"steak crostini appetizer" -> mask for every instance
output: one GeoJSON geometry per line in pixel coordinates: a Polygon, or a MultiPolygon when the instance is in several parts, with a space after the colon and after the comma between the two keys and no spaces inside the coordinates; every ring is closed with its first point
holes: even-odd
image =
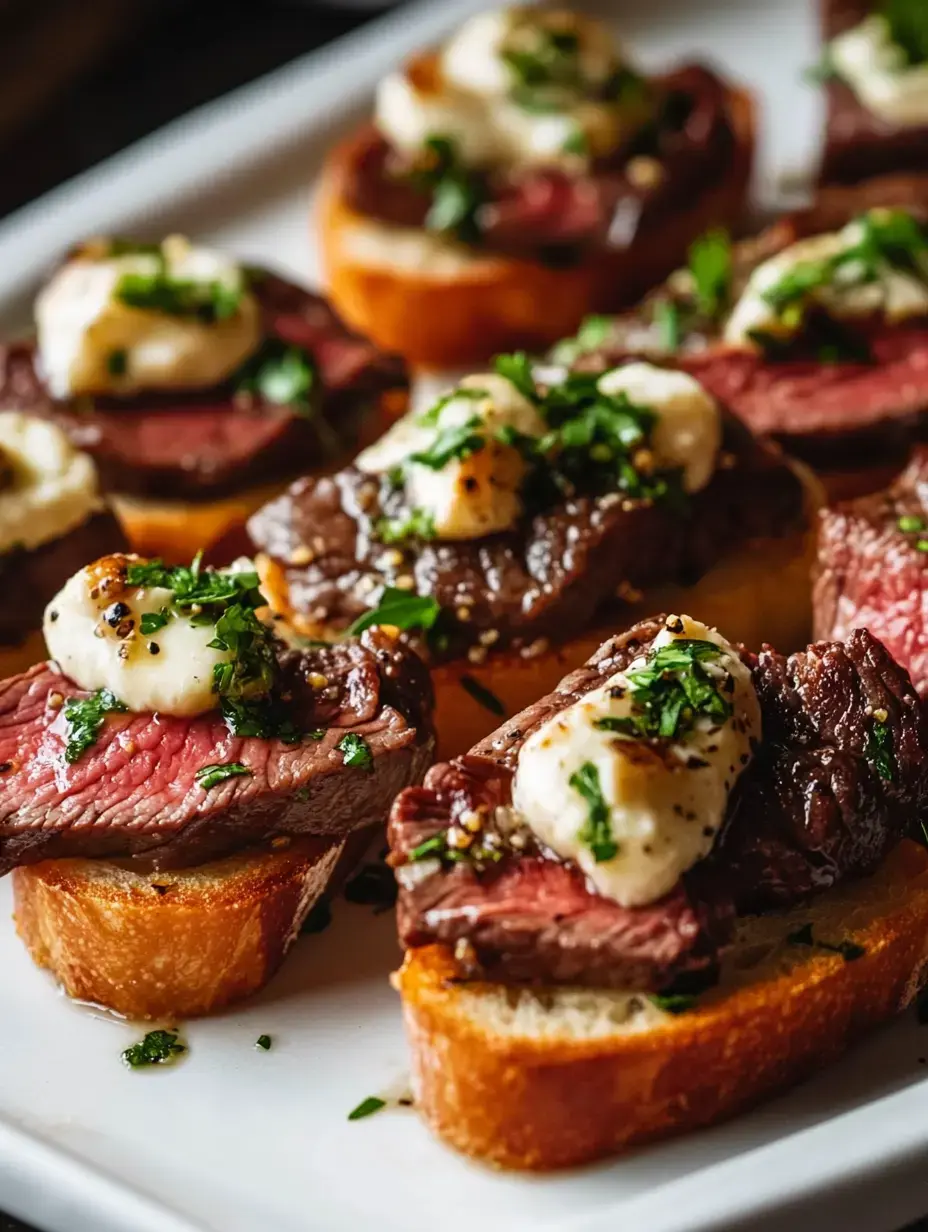
{"type": "Polygon", "coordinates": [[[157,245],[98,238],[76,248],[50,278],[36,299],[34,341],[11,343],[0,350],[0,398],[2,405],[50,418],[95,459],[105,491],[118,494],[117,507],[135,547],[185,561],[269,495],[253,488],[334,461],[359,438],[367,415],[386,402],[401,411],[407,382],[402,364],[346,329],[324,299],[263,269],[248,268],[213,250],[173,235],[157,245]]]}
{"type": "Polygon", "coordinates": [[[14,411],[0,412],[0,678],[23,669],[45,656],[40,630],[45,606],[76,568],[86,560],[125,548],[125,538],[119,524],[101,497],[93,459],[75,449],[57,426],[14,411]]]}
{"type": "Polygon", "coordinates": [[[567,10],[517,7],[475,15],[438,51],[419,55],[380,83],[373,121],[332,154],[325,174],[321,218],[323,254],[334,304],[347,321],[387,349],[429,366],[465,365],[518,346],[539,348],[572,331],[586,312],[615,310],[633,301],[683,260],[689,242],[709,225],[734,225],[742,213],[753,156],[753,107],[749,96],[699,65],[687,65],[650,79],[636,72],[603,25],[567,10]]]}
{"type": "Polygon", "coordinates": [[[772,435],[791,453],[822,469],[833,492],[878,487],[904,460],[920,417],[928,406],[928,177],[899,177],[826,192],[814,208],[789,216],[756,238],[731,245],[722,233],[710,233],[691,247],[689,263],[631,314],[588,320],[576,337],[554,349],[554,358],[593,372],[638,355],[690,372],[757,434],[772,435]]]}
{"type": "Polygon", "coordinates": [[[827,117],[821,175],[823,181],[855,182],[876,175],[899,171],[923,171],[928,163],[928,25],[924,0],[821,0],[824,52],[821,69],[827,96],[827,117]]]}
{"type": "Polygon", "coordinates": [[[866,630],[789,655],[740,650],[700,621],[674,616],[650,619],[609,640],[587,664],[464,756],[431,768],[423,787],[404,791],[392,810],[388,836],[399,885],[398,926],[407,957],[397,977],[411,1049],[414,1099],[432,1130],[465,1153],[508,1167],[546,1169],[584,1163],[646,1139],[709,1124],[776,1092],[838,1055],[854,1038],[906,1007],[924,980],[928,915],[928,851],[910,839],[928,799],[928,727],[908,674],[866,630]]]}
{"type": "Polygon", "coordinates": [[[345,470],[328,477],[302,479],[252,517],[247,529],[270,608],[305,637],[330,638],[379,623],[411,632],[436,669],[438,728],[443,755],[462,752],[487,731],[489,716],[516,712],[585,660],[602,639],[602,623],[616,611],[635,614],[646,603],[686,600],[746,640],[776,637],[786,646],[804,645],[808,637],[812,492],[774,447],[757,441],[690,376],[637,362],[596,375],[559,373],[547,384],[523,353],[499,358],[494,372],[468,376],[424,413],[411,412],[345,470]]]}
{"type": "Polygon", "coordinates": [[[274,972],[324,885],[349,834],[383,821],[400,789],[421,780],[432,756],[431,687],[427,670],[415,654],[382,629],[330,646],[286,649],[255,613],[265,603],[247,561],[225,570],[169,566],[137,557],[115,554],[76,572],[46,609],[44,632],[52,660],[0,684],[0,874],[13,870],[16,927],[37,963],[50,969],[69,994],[142,1019],[207,1013],[260,987],[274,972]]]}
{"type": "Polygon", "coordinates": [[[907,468],[887,490],[828,507],[820,512],[817,566],[812,594],[815,637],[845,639],[855,627],[867,627],[909,672],[920,695],[928,700],[928,447],[917,448],[907,468]]]}

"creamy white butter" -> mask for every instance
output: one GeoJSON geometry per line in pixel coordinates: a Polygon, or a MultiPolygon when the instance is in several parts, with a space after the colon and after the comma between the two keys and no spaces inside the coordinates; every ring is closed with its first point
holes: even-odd
{"type": "Polygon", "coordinates": [[[721,420],[718,405],[694,378],[685,373],[666,370],[644,362],[635,362],[609,371],[599,380],[599,389],[610,395],[624,393],[632,403],[646,407],[655,413],[656,419],[652,432],[650,446],[657,469],[681,469],[684,490],[692,493],[706,486],[714,472],[722,438],[721,420]]]}
{"type": "Polygon", "coordinates": [[[146,637],[139,632],[141,615],[160,612],[170,604],[173,593],[167,589],[125,587],[119,583],[123,563],[141,558],[113,556],[97,562],[75,573],[46,608],[42,629],[50,657],[56,661],[66,677],[85,690],[108,689],[133,712],[192,716],[217,708],[218,700],[212,688],[214,665],[229,661],[231,653],[208,646],[215,635],[214,625],[194,625],[185,615],[172,615],[164,627],[146,637]]]}
{"type": "Polygon", "coordinates": [[[646,118],[650,104],[645,95],[618,102],[603,101],[598,94],[624,62],[608,31],[598,23],[578,15],[519,9],[478,14],[463,25],[434,61],[424,57],[383,79],[377,92],[374,115],[377,126],[395,148],[412,155],[421,152],[429,138],[441,136],[453,142],[456,157],[467,166],[482,167],[496,164],[583,166],[591,157],[606,154],[646,118]],[[506,53],[534,55],[549,31],[566,32],[577,40],[576,75],[572,85],[555,87],[554,97],[543,108],[519,105],[519,82],[506,53]]]}
{"type": "MultiPolygon", "coordinates": [[[[787,336],[795,330],[795,324],[783,319],[764,295],[804,263],[828,260],[856,245],[861,239],[861,225],[854,220],[837,233],[824,233],[799,240],[756,267],[726,322],[723,333],[725,340],[734,345],[753,345],[749,333],[759,331],[787,336]]],[[[860,272],[855,262],[848,262],[837,270],[834,278],[809,290],[806,299],[819,304],[835,317],[851,317],[882,313],[890,323],[928,313],[928,284],[920,278],[884,262],[879,269],[877,279],[867,282],[858,281],[860,272]]]]}
{"type": "Polygon", "coordinates": [[[445,403],[434,422],[424,422],[421,413],[408,413],[378,441],[360,454],[355,465],[370,473],[382,473],[403,465],[409,505],[430,514],[438,537],[448,539],[472,539],[511,527],[521,512],[520,488],[526,465],[517,450],[494,439],[497,432],[507,425],[528,436],[541,436],[547,428],[536,407],[505,377],[491,373],[468,376],[457,385],[457,395],[445,403]],[[484,446],[466,458],[453,458],[437,470],[409,460],[412,455],[429,449],[443,434],[473,422],[473,432],[483,438],[484,446]]]}
{"type": "Polygon", "coordinates": [[[723,695],[732,705],[732,717],[718,725],[704,718],[678,743],[663,746],[624,737],[595,727],[596,720],[631,714],[634,696],[628,685],[628,674],[645,665],[645,657],[542,725],[529,737],[520,753],[513,783],[513,806],[544,844],[565,859],[574,860],[601,894],[629,907],[652,903],[672,889],[683,873],[710,852],[724,817],[730,793],[761,735],[761,711],[749,671],[730,644],[716,631],[688,617],[672,618],[653,643],[656,649],[682,637],[711,641],[721,649],[717,667],[710,662],[707,669],[718,677],[723,695]],[[590,847],[580,836],[589,820],[589,804],[569,781],[587,763],[595,767],[617,851],[613,858],[597,862],[590,847]]]}
{"type": "Polygon", "coordinates": [[[909,65],[904,50],[893,42],[889,24],[883,14],[875,13],[865,18],[861,23],[837,36],[829,45],[829,55],[836,71],[867,110],[889,124],[902,127],[928,124],[928,64],[909,65]]]}
{"type": "Polygon", "coordinates": [[[194,246],[177,235],[162,242],[160,255],[136,251],[111,256],[106,241],[93,241],[64,263],[41,291],[35,305],[39,363],[49,391],[58,399],[83,394],[129,394],[145,390],[209,387],[226,379],[260,344],[262,333],[260,309],[252,293],[243,290],[235,312],[215,322],[127,305],[115,293],[124,274],[153,275],[162,264],[170,278],[206,284],[217,283],[233,291],[243,286],[243,271],[234,261],[210,249],[194,246]]]}
{"type": "Polygon", "coordinates": [[[79,526],[104,507],[99,492],[95,466],[91,458],[75,449],[60,428],[47,421],[13,411],[0,413],[0,455],[6,480],[0,485],[0,554],[19,546],[31,550],[58,539],[79,526]]]}

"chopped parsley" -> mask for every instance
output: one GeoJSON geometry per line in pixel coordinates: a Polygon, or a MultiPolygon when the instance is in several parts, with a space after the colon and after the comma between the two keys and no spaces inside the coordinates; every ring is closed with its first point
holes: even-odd
{"type": "Polygon", "coordinates": [[[658,739],[679,740],[692,730],[698,720],[704,718],[720,724],[732,716],[732,704],[719,692],[723,681],[710,674],[705,664],[718,664],[723,651],[715,642],[680,638],[647,653],[645,667],[625,673],[632,696],[632,713],[623,717],[610,716],[595,721],[598,730],[610,731],[635,739],[658,739]]]}
{"type": "Polygon", "coordinates": [[[351,1111],[348,1116],[348,1121],[356,1121],[367,1117],[383,1109],[386,1105],[386,1101],[379,1097],[372,1096],[366,1098],[351,1111]]]}
{"type": "Polygon", "coordinates": [[[67,723],[65,759],[68,764],[74,765],[87,750],[94,745],[98,738],[107,714],[127,712],[128,708],[109,689],[101,689],[84,698],[70,698],[64,705],[64,715],[67,723]]]}
{"type": "Polygon", "coordinates": [[[277,739],[286,744],[295,744],[306,738],[314,740],[322,739],[325,734],[324,730],[301,731],[287,715],[279,702],[270,698],[252,698],[240,700],[222,697],[220,704],[221,713],[232,735],[257,737],[263,739],[277,739]]]}
{"type": "Polygon", "coordinates": [[[197,770],[194,776],[196,783],[205,791],[230,778],[246,776],[253,777],[253,771],[241,763],[235,762],[206,765],[197,770]]]}
{"type": "Polygon", "coordinates": [[[811,947],[839,954],[847,962],[855,961],[865,955],[866,949],[853,941],[844,941],[838,944],[833,944],[822,941],[814,937],[812,924],[808,923],[786,936],[787,944],[811,947]]]}
{"type": "Polygon", "coordinates": [[[654,322],[658,330],[661,348],[672,353],[679,348],[682,338],[682,330],[681,311],[679,305],[672,300],[660,299],[655,303],[654,312],[654,322]]]}
{"type": "Polygon", "coordinates": [[[925,521],[921,516],[915,515],[903,515],[898,518],[897,523],[898,529],[902,532],[907,534],[912,533],[919,533],[927,530],[925,521]]]}
{"type": "Polygon", "coordinates": [[[688,256],[689,268],[693,281],[696,307],[700,314],[712,320],[718,318],[727,306],[730,294],[732,273],[732,255],[730,238],[725,230],[713,230],[696,239],[690,246],[688,256]]]}
{"type": "Polygon", "coordinates": [[[552,358],[555,363],[572,364],[580,356],[597,350],[607,342],[611,333],[613,321],[610,317],[598,314],[589,316],[583,320],[575,336],[559,341],[552,353],[552,358]]]}
{"type": "Polygon", "coordinates": [[[436,532],[433,516],[426,510],[417,508],[411,510],[402,518],[380,518],[374,525],[374,532],[380,541],[387,544],[402,542],[411,538],[417,538],[428,540],[435,538],[436,532]]]}
{"type": "Polygon", "coordinates": [[[503,858],[503,852],[499,847],[476,841],[467,846],[453,846],[449,841],[449,828],[440,831],[421,842],[407,853],[406,860],[410,863],[415,863],[430,859],[438,859],[444,864],[467,863],[479,865],[497,863],[503,858]]]}
{"type": "Polygon", "coordinates": [[[466,458],[482,449],[485,444],[485,437],[477,429],[481,423],[477,416],[472,416],[462,425],[442,430],[425,450],[410,454],[409,461],[439,471],[452,460],[466,458]]]}
{"type": "Polygon", "coordinates": [[[125,1049],[122,1053],[122,1059],[129,1068],[136,1069],[154,1065],[173,1064],[187,1049],[187,1045],[179,1041],[179,1031],[173,1030],[158,1029],[147,1033],[142,1040],[125,1049]]]}
{"type": "Polygon", "coordinates": [[[398,588],[386,587],[376,607],[364,613],[347,629],[347,636],[354,636],[373,626],[380,625],[392,626],[404,631],[419,630],[427,633],[434,628],[442,612],[440,604],[432,596],[419,596],[398,588]]]}
{"type": "Polygon", "coordinates": [[[892,783],[894,779],[896,770],[892,730],[887,722],[875,719],[871,726],[864,752],[867,760],[874,768],[882,779],[892,783]]]}
{"type": "MultiPolygon", "coordinates": [[[[501,354],[494,359],[494,367],[496,372],[510,381],[519,393],[531,401],[538,401],[538,395],[530,358],[525,352],[517,352],[509,354],[501,354]]],[[[586,323],[580,327],[582,335],[586,323]]]]}
{"type": "Polygon", "coordinates": [[[928,9],[923,0],[883,0],[881,7],[877,11],[881,12],[887,23],[892,41],[904,51],[908,66],[916,66],[928,63],[928,9]]]}
{"type": "Polygon", "coordinates": [[[613,859],[620,850],[612,834],[610,809],[602,793],[598,769],[592,762],[585,762],[568,780],[570,786],[580,794],[587,804],[589,812],[587,821],[578,833],[579,840],[590,848],[596,863],[600,863],[613,859]]]}
{"type": "Polygon", "coordinates": [[[270,1035],[266,1034],[261,1034],[255,1042],[255,1048],[265,1051],[269,1051],[272,1046],[272,1039],[270,1035]]]}
{"type": "Polygon", "coordinates": [[[234,379],[237,391],[259,397],[269,404],[287,406],[307,415],[312,409],[311,399],[316,387],[317,379],[316,366],[313,356],[303,348],[276,338],[268,338],[255,356],[247,360],[234,379]]]}
{"type": "Polygon", "coordinates": [[[374,759],[368,742],[361,736],[356,733],[350,732],[344,735],[335,746],[343,755],[343,761],[346,766],[360,768],[372,773],[374,766],[374,759]]]}
{"type": "Polygon", "coordinates": [[[497,716],[505,716],[506,709],[501,700],[490,690],[469,674],[463,674],[460,679],[461,686],[471,697],[486,709],[497,716]]]}
{"type": "Polygon", "coordinates": [[[431,202],[425,221],[426,229],[442,234],[450,234],[464,241],[474,241],[479,238],[480,231],[477,215],[486,195],[480,181],[460,161],[453,139],[436,133],[426,140],[423,159],[410,175],[410,180],[414,186],[431,195],[431,202]]]}
{"type": "Polygon", "coordinates": [[[157,632],[168,624],[170,618],[165,611],[155,612],[143,613],[140,619],[140,631],[144,636],[148,636],[157,632]]]}
{"type": "Polygon", "coordinates": [[[121,275],[114,290],[115,298],[130,307],[175,316],[195,318],[205,323],[213,323],[227,319],[238,311],[243,293],[243,286],[217,280],[203,281],[174,277],[168,272],[164,262],[160,260],[158,267],[148,272],[128,272],[121,275]]]}
{"type": "Polygon", "coordinates": [[[656,1007],[666,1013],[674,1015],[684,1013],[692,1009],[697,1003],[696,995],[683,993],[669,993],[667,994],[653,994],[648,998],[656,1007]]]}
{"type": "Polygon", "coordinates": [[[439,422],[442,413],[449,403],[462,399],[467,399],[477,401],[485,399],[490,396],[487,390],[478,387],[459,385],[440,396],[430,408],[418,416],[416,422],[423,426],[436,426],[439,422]]]}

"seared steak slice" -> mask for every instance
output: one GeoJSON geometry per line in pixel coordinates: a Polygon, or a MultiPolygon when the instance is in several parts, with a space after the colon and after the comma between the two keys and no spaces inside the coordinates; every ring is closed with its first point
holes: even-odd
{"type": "Polygon", "coordinates": [[[928,800],[928,725],[907,670],[865,629],[855,629],[844,642],[820,642],[787,658],[766,647],[758,656],[744,655],[750,661],[763,713],[764,738],[730,812],[728,828],[714,858],[719,878],[742,912],[762,910],[818,891],[844,879],[872,871],[907,831],[920,838],[918,820],[928,800]]]}
{"type": "Polygon", "coordinates": [[[842,639],[855,627],[866,627],[909,672],[921,697],[928,697],[928,551],[918,545],[928,545],[928,448],[922,447],[915,451],[909,466],[887,490],[828,508],[820,513],[817,566],[813,590],[814,629],[816,637],[842,639]]]}
{"type": "Polygon", "coordinates": [[[67,534],[31,550],[16,548],[0,555],[0,645],[12,645],[24,641],[29,634],[41,626],[44,609],[68,578],[88,561],[126,549],[127,545],[123,531],[115,517],[108,511],[95,514],[67,534]]]}
{"type": "Polygon", "coordinates": [[[190,719],[146,714],[109,714],[97,741],[71,766],[64,761],[64,700],[82,694],[49,664],[42,664],[0,686],[0,873],[22,864],[69,856],[126,858],[151,869],[192,866],[274,836],[311,834],[336,838],[383,820],[396,793],[421,779],[432,755],[431,693],[427,670],[412,652],[375,629],[358,643],[313,649],[283,657],[283,673],[293,693],[292,716],[306,736],[297,744],[231,735],[218,711],[190,719]],[[207,791],[195,781],[196,772],[206,765],[242,762],[253,774],[226,779],[207,791]],[[373,760],[369,766],[347,766],[339,742],[349,733],[365,740],[373,760]],[[324,674],[330,683],[320,692],[308,689],[307,675],[324,674]]]}
{"type": "Polygon", "coordinates": [[[387,834],[400,885],[398,917],[401,942],[410,948],[435,942],[456,946],[463,969],[506,980],[661,989],[682,975],[710,975],[735,915],[794,902],[847,878],[870,872],[916,821],[928,798],[928,727],[907,674],[867,632],[858,630],[844,643],[819,644],[786,659],[771,650],[743,655],[752,670],[763,716],[763,740],[732,796],[724,833],[712,854],[686,873],[672,894],[646,907],[626,909],[594,891],[576,867],[541,847],[510,810],[512,774],[524,741],[540,725],[624,668],[650,644],[663,623],[657,617],[606,643],[586,665],[566,678],[556,691],[509,721],[466,756],[431,769],[423,787],[404,791],[394,805],[387,834]],[[441,838],[471,812],[486,818],[475,856],[460,858],[441,838]]]}
{"type": "Polygon", "coordinates": [[[16,343],[0,349],[0,398],[5,406],[49,417],[65,430],[74,444],[94,456],[105,489],[144,495],[206,498],[319,465],[356,441],[364,415],[385,392],[406,386],[406,374],[400,359],[380,353],[373,344],[349,331],[323,299],[275,275],[258,271],[252,288],[263,309],[267,337],[304,348],[314,357],[317,379],[308,410],[269,403],[257,395],[238,396],[232,382],[210,390],[138,395],[128,398],[80,398],[71,402],[50,400],[37,370],[33,343],[16,343]]]}
{"type": "MultiPolygon", "coordinates": [[[[687,65],[651,81],[665,102],[660,117],[584,176],[570,175],[554,168],[504,169],[474,178],[475,192],[482,202],[476,210],[474,244],[521,258],[577,259],[599,248],[632,246],[641,236],[655,233],[670,214],[679,212],[682,199],[692,200],[716,185],[732,167],[734,138],[727,85],[711,71],[699,65],[687,65]],[[659,162],[662,171],[646,181],[627,172],[628,162],[640,154],[659,162]],[[613,226],[615,218],[629,221],[624,227],[613,226]]],[[[410,161],[393,150],[373,126],[368,126],[348,147],[344,193],[348,205],[357,212],[396,226],[424,228],[433,197],[410,161]]]]}
{"type": "Polygon", "coordinates": [[[433,596],[447,613],[445,656],[454,657],[491,630],[495,646],[527,646],[540,637],[560,642],[589,626],[622,589],[695,581],[727,553],[751,539],[791,535],[804,521],[803,485],[775,448],[756,441],[731,417],[725,422],[724,460],[707,487],[693,495],[685,512],[612,493],[599,497],[577,495],[547,512],[524,518],[515,530],[471,541],[407,540],[387,548],[376,536],[376,522],[394,516],[401,495],[375,477],[350,468],[330,477],[302,479],[252,517],[247,527],[253,544],[280,566],[293,610],[310,622],[342,628],[366,611],[382,587],[411,574],[418,594],[433,596]],[[453,616],[463,607],[470,611],[466,622],[453,616]]]}

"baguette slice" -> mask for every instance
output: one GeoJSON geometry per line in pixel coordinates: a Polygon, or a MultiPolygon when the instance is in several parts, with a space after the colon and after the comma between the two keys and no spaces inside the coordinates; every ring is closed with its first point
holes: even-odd
{"type": "Polygon", "coordinates": [[[574,333],[583,317],[593,311],[614,311],[629,305],[684,262],[691,241],[712,226],[735,226],[743,212],[754,152],[755,108],[749,92],[731,89],[729,102],[737,142],[726,177],[691,203],[686,201],[653,232],[627,249],[602,250],[575,267],[557,269],[532,261],[482,253],[417,230],[387,225],[353,211],[346,202],[343,184],[359,138],[348,139],[329,156],[322,178],[319,221],[324,266],[331,300],[339,313],[352,327],[374,340],[382,349],[399,353],[412,362],[435,368],[463,366],[518,347],[536,351],[574,333]]]}
{"type": "Polygon", "coordinates": [[[838,1056],[858,1036],[907,1007],[928,975],[928,851],[906,840],[873,876],[821,894],[811,905],[742,920],[718,987],[699,996],[693,1010],[667,1015],[642,995],[569,988],[533,989],[481,983],[454,983],[458,967],[450,950],[438,946],[410,952],[394,981],[401,996],[412,1056],[414,1100],[433,1131],[463,1153],[505,1168],[546,1170],[586,1163],[639,1142],[717,1122],[806,1076],[838,1056]],[[785,939],[811,922],[815,938],[835,943],[851,939],[866,951],[856,961],[785,939]]]}
{"type": "Polygon", "coordinates": [[[15,926],[37,964],[47,968],[70,996],[107,1007],[133,1019],[177,1019],[206,1014],[259,990],[277,970],[309,910],[321,895],[342,849],[342,842],[307,837],[275,848],[254,849],[191,869],[143,873],[104,860],[56,859],[13,871],[15,926]]]}

